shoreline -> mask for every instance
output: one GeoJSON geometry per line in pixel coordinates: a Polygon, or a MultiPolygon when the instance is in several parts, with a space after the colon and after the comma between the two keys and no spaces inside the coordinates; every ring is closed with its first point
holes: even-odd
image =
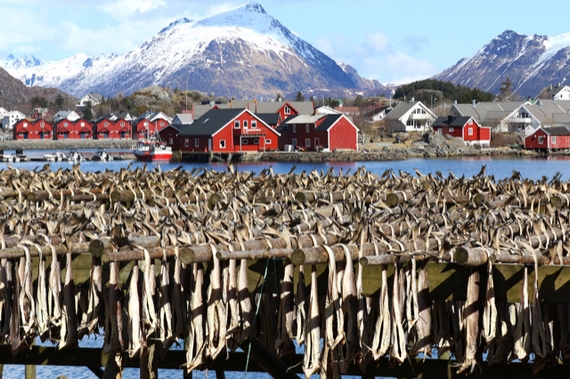
{"type": "MultiPolygon", "coordinates": [[[[413,158],[438,158],[468,156],[499,156],[506,157],[541,156],[541,154],[535,151],[505,147],[501,148],[484,148],[480,149],[467,146],[450,148],[448,145],[428,144],[416,144],[408,146],[392,146],[369,144],[365,144],[360,151],[307,152],[287,152],[283,151],[261,152],[245,152],[236,154],[241,162],[271,161],[296,162],[336,162],[359,161],[382,161],[403,160],[413,158]]],[[[0,150],[11,150],[22,149],[24,153],[30,150],[60,150],[83,149],[125,149],[130,150],[134,148],[136,140],[53,140],[48,141],[42,140],[10,140],[0,141],[0,150]]],[[[182,153],[182,161],[193,161],[189,159],[192,155],[182,153]]],[[[562,154],[567,155],[568,151],[562,154]]]]}

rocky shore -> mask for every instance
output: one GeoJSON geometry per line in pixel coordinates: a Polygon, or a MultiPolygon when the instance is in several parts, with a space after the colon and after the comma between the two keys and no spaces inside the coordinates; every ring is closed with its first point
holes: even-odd
{"type": "Polygon", "coordinates": [[[11,150],[22,149],[24,152],[28,150],[59,150],[82,149],[96,149],[100,148],[111,149],[131,149],[136,145],[136,141],[132,140],[84,140],[80,139],[78,140],[6,140],[0,141],[0,149],[5,150],[11,150]]]}

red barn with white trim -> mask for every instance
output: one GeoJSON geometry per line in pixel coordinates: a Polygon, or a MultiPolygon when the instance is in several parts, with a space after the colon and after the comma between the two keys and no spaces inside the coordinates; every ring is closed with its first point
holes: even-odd
{"type": "Polygon", "coordinates": [[[53,138],[53,127],[52,123],[48,122],[43,119],[39,119],[32,121],[26,120],[28,119],[24,119],[19,121],[14,125],[13,130],[13,140],[39,140],[43,139],[50,140],[53,138]]]}
{"type": "Polygon", "coordinates": [[[480,126],[474,118],[469,116],[460,116],[456,117],[452,116],[441,116],[443,117],[438,117],[432,125],[432,128],[435,132],[460,138],[467,144],[490,145],[491,135],[491,127],[480,126]]]}
{"type": "Polygon", "coordinates": [[[315,115],[299,115],[286,119],[277,129],[282,135],[279,142],[279,148],[286,151],[286,145],[290,145],[294,149],[300,149],[306,151],[318,151],[323,149],[336,150],[351,150],[358,151],[358,128],[343,114],[319,114],[315,115]]]}
{"type": "Polygon", "coordinates": [[[570,128],[562,126],[560,127],[550,127],[544,128],[540,127],[531,134],[525,137],[524,144],[524,148],[527,149],[543,150],[544,151],[553,150],[570,149],[570,128]]]}

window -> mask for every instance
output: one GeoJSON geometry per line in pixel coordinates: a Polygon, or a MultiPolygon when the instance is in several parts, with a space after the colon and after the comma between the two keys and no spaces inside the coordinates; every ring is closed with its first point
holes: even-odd
{"type": "Polygon", "coordinates": [[[406,123],[407,126],[413,126],[413,121],[412,119],[408,119],[406,123]]]}
{"type": "Polygon", "coordinates": [[[249,139],[243,139],[242,141],[242,145],[248,145],[249,143],[249,139]]]}
{"type": "Polygon", "coordinates": [[[454,132],[454,128],[452,127],[450,127],[449,130],[450,133],[454,132]]]}
{"type": "Polygon", "coordinates": [[[186,138],[184,140],[184,145],[185,147],[189,147],[189,140],[190,139],[186,138]]]}
{"type": "Polygon", "coordinates": [[[298,145],[297,140],[296,138],[293,138],[291,142],[291,144],[294,148],[295,147],[298,145]]]}
{"type": "Polygon", "coordinates": [[[173,137],[169,137],[168,140],[168,145],[173,145],[173,137]]]}
{"type": "Polygon", "coordinates": [[[235,120],[234,123],[234,127],[235,129],[239,129],[240,127],[240,122],[239,120],[235,120]]]}
{"type": "Polygon", "coordinates": [[[551,136],[551,143],[554,144],[556,143],[556,136],[551,136]]]}
{"type": "Polygon", "coordinates": [[[253,129],[257,129],[257,122],[256,120],[252,120],[251,123],[251,128],[253,129]]]}
{"type": "Polygon", "coordinates": [[[248,122],[249,121],[245,120],[243,122],[243,127],[244,129],[248,129],[248,122]]]}
{"type": "Polygon", "coordinates": [[[85,127],[85,122],[81,122],[81,127],[85,127]]]}
{"type": "Polygon", "coordinates": [[[284,110],[284,114],[289,115],[290,113],[290,107],[287,105],[285,105],[284,110]]]}
{"type": "Polygon", "coordinates": [[[540,145],[544,144],[544,136],[539,136],[538,139],[538,144],[540,145]]]}
{"type": "Polygon", "coordinates": [[[310,138],[306,138],[308,139],[305,139],[305,147],[309,147],[311,146],[311,142],[310,138]]]}
{"type": "Polygon", "coordinates": [[[319,138],[315,138],[314,141],[315,148],[316,146],[317,148],[320,144],[320,140],[319,138]]]}
{"type": "Polygon", "coordinates": [[[272,140],[270,139],[266,139],[265,141],[265,145],[268,145],[272,143],[272,140]]]}
{"type": "Polygon", "coordinates": [[[108,122],[104,122],[104,127],[108,127],[109,123],[108,122]]]}
{"type": "Polygon", "coordinates": [[[310,125],[308,124],[306,124],[306,128],[304,129],[306,129],[306,133],[309,133],[310,131],[310,125]]]}
{"type": "Polygon", "coordinates": [[[468,134],[469,136],[473,136],[473,128],[468,128],[468,134]]]}
{"type": "Polygon", "coordinates": [[[296,133],[296,127],[295,123],[292,127],[293,129],[293,133],[296,133]]]}
{"type": "Polygon", "coordinates": [[[220,148],[226,148],[226,141],[224,140],[220,140],[219,145],[220,148]]]}
{"type": "Polygon", "coordinates": [[[24,128],[27,128],[28,127],[28,123],[26,122],[24,122],[23,125],[24,128]]]}
{"type": "Polygon", "coordinates": [[[259,139],[254,139],[253,143],[256,145],[259,145],[259,139]]]}
{"type": "Polygon", "coordinates": [[[199,138],[195,138],[195,142],[194,146],[197,147],[201,146],[200,145],[200,140],[199,138]]]}
{"type": "Polygon", "coordinates": [[[68,122],[64,122],[64,127],[68,127],[68,122]]]}

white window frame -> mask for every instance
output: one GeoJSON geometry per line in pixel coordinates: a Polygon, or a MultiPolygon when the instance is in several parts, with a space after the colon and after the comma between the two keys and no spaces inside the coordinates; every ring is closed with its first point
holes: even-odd
{"type": "Polygon", "coordinates": [[[240,120],[235,120],[234,123],[234,129],[240,129],[241,125],[240,124],[240,120]]]}
{"type": "Polygon", "coordinates": [[[538,143],[539,145],[543,145],[544,143],[544,136],[538,136],[538,143]]]}
{"type": "Polygon", "coordinates": [[[199,138],[195,138],[195,144],[194,142],[195,147],[199,147],[200,145],[200,140],[199,138]]]}
{"type": "Polygon", "coordinates": [[[306,133],[308,133],[310,132],[310,125],[308,124],[306,124],[306,129],[305,127],[306,133]]]}
{"type": "Polygon", "coordinates": [[[468,134],[469,136],[473,136],[474,132],[473,128],[469,127],[471,128],[468,128],[468,134]]]}
{"type": "Polygon", "coordinates": [[[285,105],[284,109],[284,113],[285,115],[289,115],[290,113],[290,107],[287,105],[285,105]]]}
{"type": "Polygon", "coordinates": [[[314,141],[315,148],[316,147],[320,145],[320,140],[319,138],[315,138],[314,141]]]}
{"type": "Polygon", "coordinates": [[[248,138],[244,138],[243,140],[242,138],[242,145],[247,145],[249,144],[249,140],[248,138]]]}
{"type": "Polygon", "coordinates": [[[292,127],[293,133],[296,133],[297,128],[296,130],[296,124],[293,124],[292,127]]]}
{"type": "Polygon", "coordinates": [[[310,138],[306,138],[305,141],[305,147],[311,147],[311,140],[310,138]]]}
{"type": "Polygon", "coordinates": [[[227,148],[226,147],[226,140],[220,140],[219,143],[219,147],[223,149],[227,148]]]}
{"type": "Polygon", "coordinates": [[[259,139],[257,138],[253,140],[254,145],[259,145],[259,139]]]}
{"type": "Polygon", "coordinates": [[[452,127],[450,127],[449,130],[450,133],[453,133],[454,132],[454,128],[452,127]]]}
{"type": "Polygon", "coordinates": [[[554,144],[556,143],[556,136],[551,136],[551,143],[554,144]]]}
{"type": "Polygon", "coordinates": [[[252,120],[251,123],[251,129],[257,129],[257,122],[256,120],[252,120]]]}
{"type": "Polygon", "coordinates": [[[265,139],[265,145],[268,145],[272,143],[272,140],[270,139],[265,139]]]}
{"type": "Polygon", "coordinates": [[[297,138],[292,138],[291,143],[293,147],[297,146],[298,145],[297,138]]]}

